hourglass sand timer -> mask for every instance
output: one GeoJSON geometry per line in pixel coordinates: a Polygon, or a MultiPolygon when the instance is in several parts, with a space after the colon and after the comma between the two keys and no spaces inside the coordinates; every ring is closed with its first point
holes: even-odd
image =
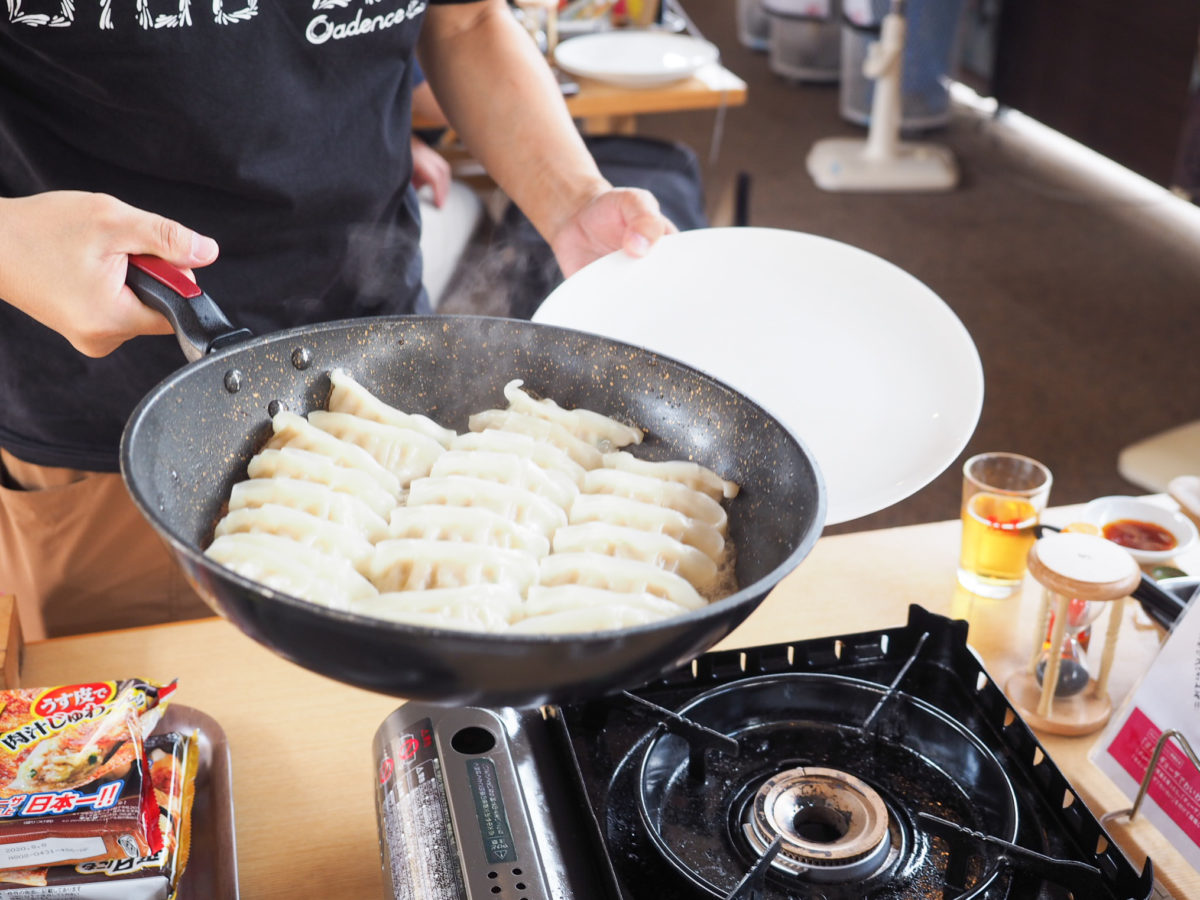
{"type": "Polygon", "coordinates": [[[1140,583],[1140,569],[1126,550],[1097,535],[1065,532],[1041,537],[1029,552],[1028,571],[1043,587],[1041,613],[1038,618],[1034,652],[1028,668],[1012,676],[1005,686],[1005,693],[1032,727],[1054,734],[1081,735],[1100,729],[1113,712],[1106,688],[1116,649],[1125,600],[1140,583]],[[1107,608],[1109,615],[1098,673],[1093,678],[1086,661],[1086,637],[1092,624],[1107,608]]]}

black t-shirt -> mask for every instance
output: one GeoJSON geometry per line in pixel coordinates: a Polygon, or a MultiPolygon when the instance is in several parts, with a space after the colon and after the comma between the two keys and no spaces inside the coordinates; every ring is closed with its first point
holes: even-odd
{"type": "MultiPolygon", "coordinates": [[[[101,191],[178,221],[220,242],[221,258],[195,275],[235,325],[262,334],[296,325],[361,316],[412,312],[420,292],[419,210],[410,186],[412,54],[427,0],[213,0],[106,0],[82,5],[71,0],[11,0],[0,16],[0,195],[14,197],[58,189],[101,191]]],[[[5,303],[0,303],[0,446],[32,463],[115,472],[120,433],[133,407],[156,383],[186,362],[174,337],[138,337],[103,359],[84,358],[62,337],[5,303]]]]}

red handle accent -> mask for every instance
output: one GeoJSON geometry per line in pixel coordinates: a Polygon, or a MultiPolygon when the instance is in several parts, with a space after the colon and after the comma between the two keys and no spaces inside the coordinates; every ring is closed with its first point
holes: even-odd
{"type": "Polygon", "coordinates": [[[183,297],[189,299],[202,295],[202,289],[179,269],[161,258],[147,255],[135,254],[129,256],[129,264],[134,266],[183,297]]]}

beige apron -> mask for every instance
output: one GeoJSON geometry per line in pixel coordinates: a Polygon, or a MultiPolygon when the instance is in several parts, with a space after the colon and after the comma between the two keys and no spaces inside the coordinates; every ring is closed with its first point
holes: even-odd
{"type": "Polygon", "coordinates": [[[119,474],[87,472],[31,465],[0,449],[0,593],[15,594],[25,640],[137,626],[213,615],[209,607],[193,592],[165,545],[134,506],[119,474]]]}

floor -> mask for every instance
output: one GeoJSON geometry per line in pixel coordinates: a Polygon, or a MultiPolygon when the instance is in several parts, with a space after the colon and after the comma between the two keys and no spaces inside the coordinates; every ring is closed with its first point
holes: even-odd
{"type": "Polygon", "coordinates": [[[686,8],[700,31],[720,47],[723,64],[748,82],[748,105],[719,111],[647,116],[639,120],[640,133],[681,141],[693,149],[702,162],[708,207],[715,215],[739,173],[749,175],[748,224],[809,232],[845,242],[889,260],[925,283],[954,310],[974,339],[984,367],[986,390],[981,419],[963,454],[926,488],[887,509],[828,530],[840,532],[953,518],[958,512],[962,460],[981,450],[1012,450],[1046,462],[1055,475],[1051,504],[1078,503],[1104,494],[1141,492],[1116,471],[1119,450],[1151,434],[1200,417],[1200,210],[1174,196],[1131,189],[1045,148],[1006,120],[956,103],[949,125],[925,137],[952,148],[964,175],[953,192],[908,195],[827,193],[817,189],[804,168],[804,157],[815,139],[865,133],[838,115],[838,86],[799,85],[770,73],[765,56],[739,43],[732,0],[690,0],[686,8]]]}

